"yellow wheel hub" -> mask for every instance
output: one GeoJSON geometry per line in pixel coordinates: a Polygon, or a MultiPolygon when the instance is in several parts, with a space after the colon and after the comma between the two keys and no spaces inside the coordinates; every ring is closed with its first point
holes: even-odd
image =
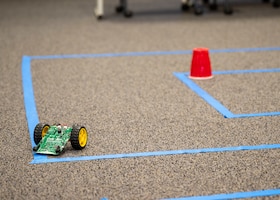
{"type": "Polygon", "coordinates": [[[87,143],[87,130],[85,128],[81,128],[79,132],[79,143],[81,147],[85,147],[87,143]]]}
{"type": "Polygon", "coordinates": [[[49,126],[44,126],[43,130],[42,131],[42,138],[45,136],[49,128],[49,126]]]}

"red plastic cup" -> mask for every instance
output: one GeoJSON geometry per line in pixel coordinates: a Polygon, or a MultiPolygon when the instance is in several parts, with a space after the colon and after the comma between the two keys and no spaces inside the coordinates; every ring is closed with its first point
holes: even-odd
{"type": "Polygon", "coordinates": [[[193,51],[193,55],[192,59],[190,75],[189,78],[194,79],[198,79],[202,80],[205,79],[209,79],[213,77],[212,74],[211,65],[208,48],[194,48],[193,51]]]}

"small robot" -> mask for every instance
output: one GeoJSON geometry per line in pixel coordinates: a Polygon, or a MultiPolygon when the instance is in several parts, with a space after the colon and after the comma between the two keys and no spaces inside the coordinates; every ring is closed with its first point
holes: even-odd
{"type": "Polygon", "coordinates": [[[51,125],[51,126],[47,124],[43,123],[38,123],[35,128],[34,131],[34,141],[36,145],[36,146],[33,147],[33,151],[34,151],[39,154],[55,155],[59,155],[64,149],[68,141],[70,141],[73,148],[77,150],[82,150],[87,144],[88,135],[87,132],[86,128],[83,126],[78,125],[74,125],[71,127],[64,125],[59,124],[51,125]]]}

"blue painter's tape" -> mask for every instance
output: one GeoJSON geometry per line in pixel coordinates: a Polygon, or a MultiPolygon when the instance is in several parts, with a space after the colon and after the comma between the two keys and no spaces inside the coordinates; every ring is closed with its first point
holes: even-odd
{"type": "MultiPolygon", "coordinates": [[[[33,132],[34,128],[39,122],[38,114],[37,113],[35,100],[33,90],[32,80],[31,67],[31,58],[28,56],[23,56],[22,59],[22,83],[23,89],[24,103],[26,114],[27,122],[29,131],[30,139],[32,147],[36,145],[35,144],[33,138],[33,132]]],[[[38,159],[38,160],[42,159],[46,159],[48,157],[45,155],[32,154],[34,155],[34,159],[38,159]]]]}
{"type": "Polygon", "coordinates": [[[34,128],[39,121],[37,112],[36,107],[36,105],[34,97],[32,82],[31,67],[31,58],[27,56],[23,56],[22,59],[22,81],[23,89],[24,103],[26,112],[26,116],[28,124],[28,128],[30,133],[30,138],[32,143],[32,146],[35,146],[35,144],[33,140],[33,136],[31,134],[32,133],[34,128]]]}
{"type": "Polygon", "coordinates": [[[173,198],[163,199],[166,200],[220,200],[231,199],[250,198],[260,197],[269,196],[273,196],[280,195],[280,189],[271,189],[267,190],[261,190],[245,192],[240,192],[225,194],[220,194],[205,196],[201,196],[185,197],[173,198]]]}
{"type": "Polygon", "coordinates": [[[256,117],[271,116],[275,116],[280,115],[280,112],[264,112],[262,113],[255,113],[239,114],[235,114],[230,118],[241,118],[256,117]]]}
{"type": "MultiPolygon", "coordinates": [[[[241,118],[256,117],[271,116],[275,116],[280,115],[280,112],[270,112],[254,113],[238,114],[234,114],[217,100],[200,87],[193,81],[189,78],[188,79],[189,73],[189,72],[182,73],[176,72],[172,73],[181,81],[207,102],[209,104],[219,112],[226,118],[241,118]]],[[[236,74],[257,73],[271,73],[280,72],[280,68],[272,68],[270,69],[262,69],[242,70],[238,70],[218,71],[214,71],[213,74],[218,75],[236,74]]]]}
{"type": "Polygon", "coordinates": [[[194,82],[187,77],[186,74],[182,73],[174,73],[175,76],[190,88],[194,91],[202,98],[213,107],[218,111],[226,118],[231,118],[233,115],[234,114],[230,111],[218,101],[209,94],[204,90],[201,88],[194,82]]]}
{"type": "MultiPolygon", "coordinates": [[[[33,137],[33,130],[36,125],[39,121],[35,101],[32,84],[31,65],[31,61],[34,59],[54,59],[77,58],[89,58],[110,57],[131,56],[174,55],[191,54],[192,50],[180,50],[178,51],[166,51],[144,52],[113,53],[97,54],[62,55],[38,56],[23,56],[22,61],[22,78],[23,88],[24,102],[26,111],[26,115],[32,146],[34,146],[33,137]]],[[[218,111],[224,115],[224,117],[233,118],[245,117],[258,116],[270,116],[279,115],[280,112],[261,113],[245,114],[240,114],[236,115],[231,112],[224,106],[192,81],[186,77],[189,73],[174,73],[174,75],[184,82],[193,89],[193,87],[197,93],[211,105],[215,107],[218,111]]],[[[220,53],[243,52],[272,51],[279,51],[280,47],[270,47],[266,48],[250,48],[230,49],[210,50],[211,53],[220,53]]],[[[77,160],[82,159],[86,160],[87,158],[94,159],[109,159],[114,158],[148,156],[153,156],[162,155],[160,151],[157,155],[153,151],[151,155],[145,153],[142,155],[141,153],[133,154],[126,154],[114,155],[86,157],[78,157],[77,160]]],[[[227,71],[215,72],[212,74],[254,73],[259,72],[279,72],[280,69],[265,69],[263,70],[243,70],[227,71]]],[[[44,155],[39,155],[35,154],[34,157],[33,163],[44,161],[48,158],[44,155]]],[[[73,161],[73,159],[63,158],[66,161],[73,161]]],[[[174,153],[170,152],[165,155],[171,155],[174,153]]],[[[197,152],[203,153],[202,149],[197,152]]],[[[51,163],[53,159],[49,159],[51,163]]],[[[179,151],[178,154],[183,153],[179,151]]],[[[61,162],[65,162],[62,159],[61,162]]],[[[197,150],[193,151],[196,152],[197,150]]]]}
{"type": "Polygon", "coordinates": [[[254,52],[271,51],[280,51],[280,47],[260,47],[256,48],[244,48],[228,49],[219,49],[209,50],[209,53],[230,53],[247,52],[254,52]]]}
{"type": "MultiPolygon", "coordinates": [[[[179,50],[175,51],[162,51],[142,52],[133,52],[113,53],[109,53],[89,54],[82,54],[62,55],[57,55],[37,56],[31,56],[31,59],[60,59],[81,58],[92,58],[113,57],[125,57],[130,56],[128,57],[137,56],[150,56],[171,55],[185,55],[192,54],[193,50],[179,50]]],[[[262,48],[245,48],[227,49],[223,49],[209,50],[209,52],[213,54],[220,53],[227,53],[248,52],[252,52],[273,51],[280,51],[280,47],[266,47],[262,48]]]]}
{"type": "MultiPolygon", "coordinates": [[[[181,51],[167,51],[145,52],[112,53],[98,54],[61,55],[39,56],[23,56],[22,61],[22,74],[23,92],[26,114],[32,147],[34,144],[32,134],[34,128],[39,121],[33,92],[31,70],[31,63],[32,59],[55,59],[78,58],[95,58],[110,57],[133,56],[181,55],[188,54],[192,54],[192,50],[185,50],[181,51]]],[[[106,159],[127,158],[151,156],[163,156],[183,154],[190,154],[207,153],[233,151],[250,150],[279,149],[280,148],[280,144],[272,144],[268,145],[248,146],[212,148],[181,150],[166,151],[148,152],[144,152],[124,154],[118,154],[95,156],[85,156],[61,158],[49,158],[44,155],[34,155],[34,160],[30,163],[34,164],[56,162],[64,162],[96,160],[106,159]]],[[[190,199],[210,199],[208,200],[217,199],[240,198],[279,195],[280,191],[278,188],[274,190],[264,190],[248,192],[243,192],[227,194],[220,194],[209,196],[184,197],[190,199]]],[[[240,114],[236,115],[232,113],[215,99],[210,99],[211,103],[219,107],[219,111],[225,113],[224,117],[247,117],[251,115],[254,116],[260,115],[261,116],[280,115],[280,112],[279,112],[248,114],[240,114]]],[[[229,49],[210,50],[210,53],[226,53],[249,52],[274,51],[280,51],[280,47],[269,47],[265,48],[251,48],[229,49]]],[[[195,87],[200,91],[201,95],[207,98],[211,95],[204,91],[197,85],[195,87]]],[[[236,73],[252,73],[251,70],[244,72],[244,70],[238,71],[231,71],[231,74],[236,73]]],[[[230,70],[225,72],[215,72],[212,74],[229,74],[230,70]]],[[[274,72],[270,69],[265,71],[259,70],[259,72],[274,72]]],[[[280,69],[273,69],[278,73],[280,69]]],[[[102,200],[106,200],[105,196],[102,200]]],[[[256,71],[252,72],[256,74],[256,71]]]]}
{"type": "Polygon", "coordinates": [[[91,54],[81,54],[63,55],[57,55],[39,56],[33,56],[30,58],[35,59],[67,59],[72,58],[70,59],[77,58],[94,58],[113,57],[124,57],[143,56],[151,56],[170,55],[178,55],[191,54],[192,52],[192,50],[181,50],[177,51],[163,51],[145,52],[133,52],[115,53],[109,53],[91,54]]]}
{"type": "Polygon", "coordinates": [[[109,154],[105,155],[89,156],[70,157],[50,158],[42,159],[44,158],[38,159],[35,156],[31,164],[51,163],[58,162],[70,162],[79,161],[100,160],[110,159],[131,158],[141,157],[160,156],[167,156],[174,155],[189,154],[210,153],[227,152],[236,151],[257,150],[274,149],[278,149],[280,148],[280,144],[266,144],[268,145],[263,144],[265,145],[249,146],[240,146],[232,147],[210,148],[195,149],[175,150],[165,151],[143,152],[132,153],[122,154],[109,154]]]}
{"type": "Polygon", "coordinates": [[[280,68],[273,68],[269,69],[259,69],[243,70],[235,70],[219,71],[214,71],[213,74],[216,75],[234,74],[240,74],[255,73],[271,73],[280,72],[280,68]]]}

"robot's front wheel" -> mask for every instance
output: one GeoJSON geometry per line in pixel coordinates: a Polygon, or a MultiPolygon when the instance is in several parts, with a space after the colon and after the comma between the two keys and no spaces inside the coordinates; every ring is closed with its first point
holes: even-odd
{"type": "Polygon", "coordinates": [[[84,126],[74,125],[73,126],[71,134],[70,139],[71,144],[74,149],[79,150],[84,149],[87,144],[88,135],[87,132],[86,128],[84,126]]]}

